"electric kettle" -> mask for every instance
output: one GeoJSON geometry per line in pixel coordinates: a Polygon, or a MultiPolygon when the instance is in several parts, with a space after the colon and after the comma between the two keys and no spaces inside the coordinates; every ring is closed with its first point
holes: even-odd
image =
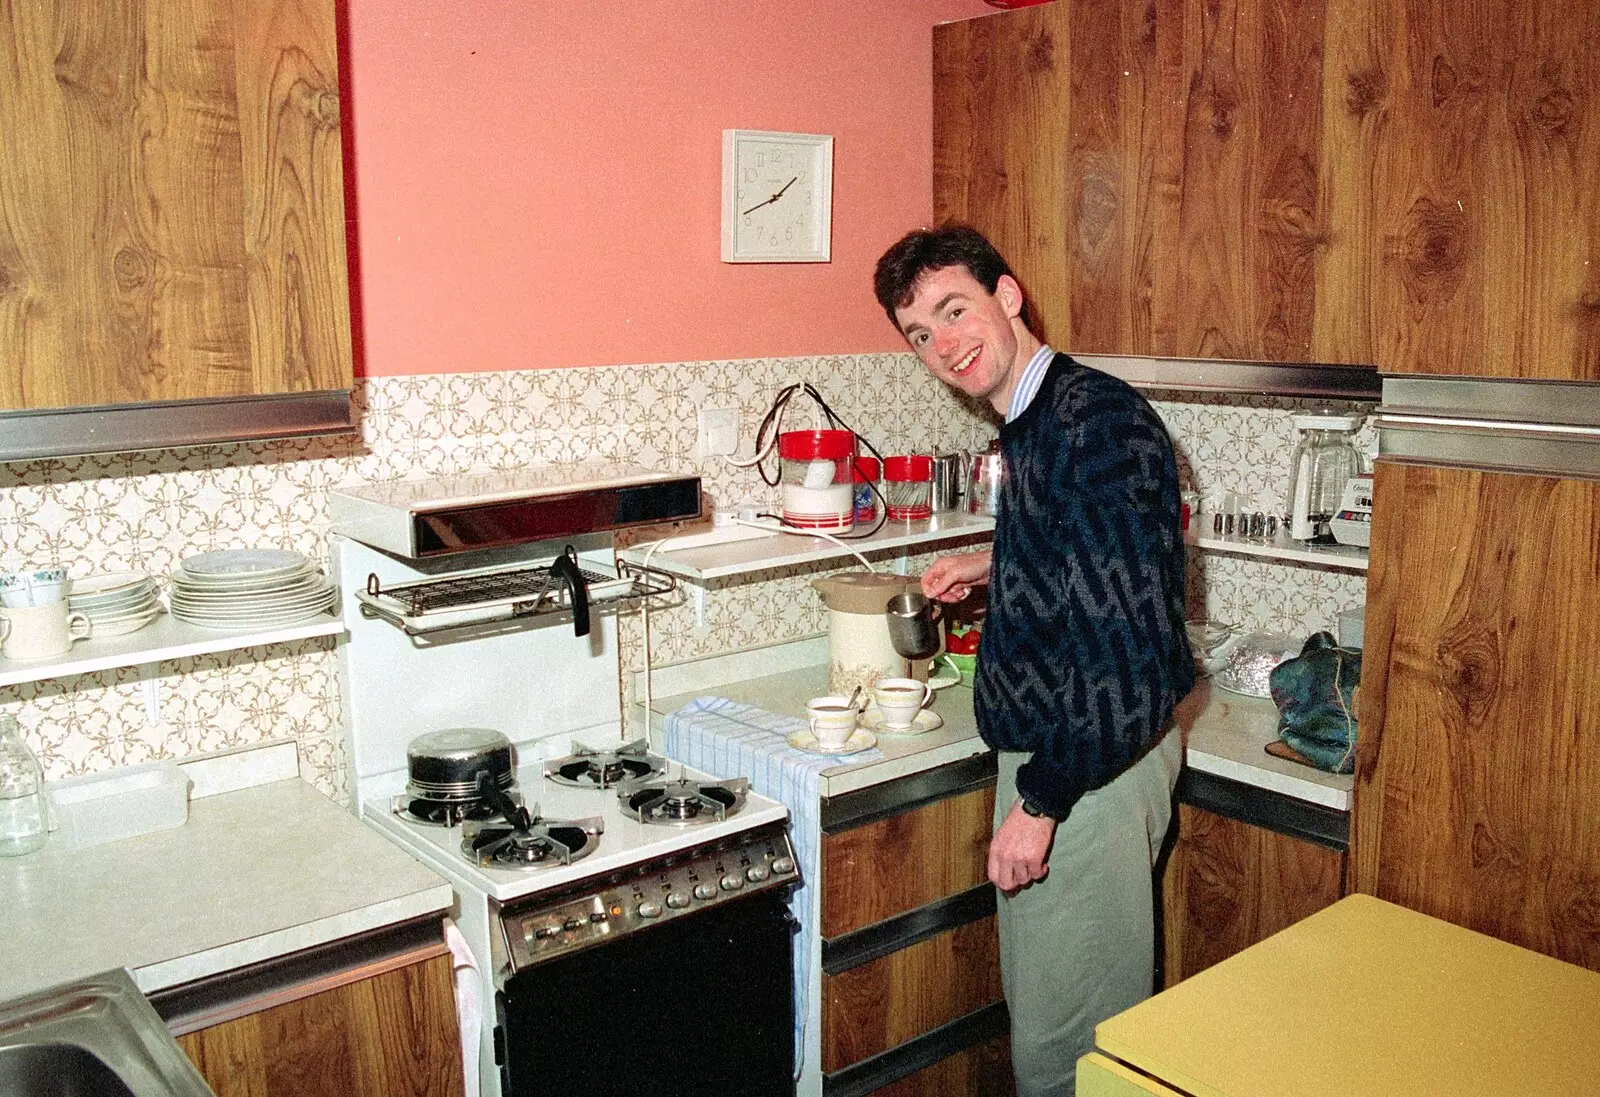
{"type": "Polygon", "coordinates": [[[907,677],[909,668],[907,659],[897,652],[892,642],[886,607],[893,597],[908,591],[920,591],[918,578],[863,572],[850,572],[812,579],[811,584],[820,593],[829,612],[829,693],[848,695],[859,685],[867,692],[882,677],[907,677]]]}

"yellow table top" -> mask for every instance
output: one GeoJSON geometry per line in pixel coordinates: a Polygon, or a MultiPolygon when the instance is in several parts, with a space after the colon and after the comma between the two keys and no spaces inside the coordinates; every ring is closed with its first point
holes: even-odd
{"type": "Polygon", "coordinates": [[[1098,1026],[1096,1045],[1105,1052],[1196,1097],[1400,1097],[1429,1093],[1461,1097],[1593,1097],[1600,1092],[1600,975],[1365,895],[1353,895],[1098,1026]]]}

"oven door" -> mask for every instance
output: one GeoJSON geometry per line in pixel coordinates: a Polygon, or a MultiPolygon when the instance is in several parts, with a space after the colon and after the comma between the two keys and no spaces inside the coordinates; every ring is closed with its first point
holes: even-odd
{"type": "Polygon", "coordinates": [[[504,1097],[615,1097],[619,1094],[716,1094],[720,1097],[768,1097],[794,1093],[794,1026],[792,974],[793,921],[786,908],[786,888],[760,893],[522,969],[509,977],[497,998],[501,1030],[496,1037],[504,1097]]]}

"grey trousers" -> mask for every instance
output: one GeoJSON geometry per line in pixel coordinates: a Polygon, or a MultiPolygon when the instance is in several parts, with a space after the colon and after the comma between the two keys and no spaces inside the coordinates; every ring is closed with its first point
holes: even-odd
{"type": "MultiPolygon", "coordinates": [[[[1010,896],[999,895],[998,922],[1003,988],[1011,1016],[1011,1053],[1019,1097],[1074,1097],[1076,1059],[1093,1048],[1095,1025],[1149,997],[1153,989],[1155,936],[1152,871],[1170,820],[1173,793],[1182,760],[1182,732],[1174,725],[1151,751],[1112,783],[1083,797],[1057,830],[1048,859],[1049,875],[1010,896]]],[[[993,822],[996,830],[1016,801],[1016,771],[1031,755],[1001,751],[993,822]]]]}

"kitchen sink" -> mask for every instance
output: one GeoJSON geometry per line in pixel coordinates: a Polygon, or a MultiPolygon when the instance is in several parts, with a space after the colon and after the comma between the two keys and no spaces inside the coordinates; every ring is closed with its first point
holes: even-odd
{"type": "Polygon", "coordinates": [[[0,1004],[0,1097],[212,1097],[210,1089],[167,1031],[162,1020],[122,968],[0,1004]]]}

